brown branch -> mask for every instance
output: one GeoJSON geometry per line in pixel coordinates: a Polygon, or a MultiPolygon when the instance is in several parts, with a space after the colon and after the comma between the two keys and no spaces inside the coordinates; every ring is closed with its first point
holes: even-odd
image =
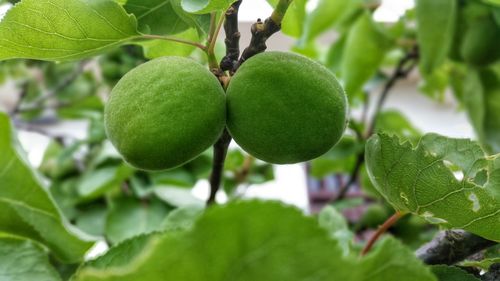
{"type": "Polygon", "coordinates": [[[213,157],[212,170],[209,181],[210,183],[210,194],[208,199],[206,203],[208,207],[216,202],[216,195],[220,187],[223,177],[224,165],[227,152],[230,143],[232,139],[227,130],[224,130],[222,135],[219,139],[214,145],[213,150],[213,157]]]}
{"type": "Polygon", "coordinates": [[[439,232],[433,240],[419,248],[416,252],[417,257],[427,264],[444,264],[451,265],[463,260],[468,257],[480,251],[490,247],[496,245],[497,243],[465,231],[461,230],[449,230],[445,231],[439,232]]]}
{"type": "Polygon", "coordinates": [[[361,257],[367,254],[371,249],[380,236],[383,234],[391,227],[400,219],[405,215],[399,212],[397,212],[393,215],[383,223],[369,240],[363,249],[361,253],[361,257]]]}
{"type": "Polygon", "coordinates": [[[418,48],[414,47],[411,51],[406,54],[399,62],[396,68],[391,76],[384,86],[383,90],[377,102],[373,116],[367,130],[366,134],[366,138],[370,137],[374,132],[376,124],[378,117],[389,94],[393,87],[395,86],[396,82],[402,79],[405,79],[418,63],[418,48]]]}
{"type": "Polygon", "coordinates": [[[231,7],[226,11],[225,16],[226,19],[224,24],[224,28],[226,36],[225,42],[226,48],[226,56],[220,61],[220,66],[223,71],[228,71],[232,74],[234,73],[240,54],[240,48],[239,44],[241,35],[239,31],[238,24],[238,16],[239,8],[243,0],[240,0],[233,3],[231,7]]]}
{"type": "MultiPolygon", "coordinates": [[[[374,132],[378,116],[379,116],[385,102],[389,94],[399,79],[405,79],[417,64],[418,60],[418,50],[415,46],[411,51],[406,54],[399,62],[393,73],[389,79],[385,84],[382,92],[376,104],[375,112],[372,117],[367,131],[363,138],[368,139],[374,132]]],[[[343,199],[346,195],[351,187],[356,183],[359,176],[359,173],[364,162],[364,150],[357,155],[356,162],[346,184],[341,187],[338,195],[331,201],[337,201],[343,199]]]]}
{"type": "Polygon", "coordinates": [[[263,22],[260,18],[252,25],[251,30],[252,37],[249,45],[243,52],[240,58],[234,67],[236,71],[238,67],[251,57],[259,53],[263,52],[267,49],[266,40],[270,37],[275,33],[281,30],[281,24],[285,14],[293,0],[280,0],[278,4],[270,17],[263,22]]]}

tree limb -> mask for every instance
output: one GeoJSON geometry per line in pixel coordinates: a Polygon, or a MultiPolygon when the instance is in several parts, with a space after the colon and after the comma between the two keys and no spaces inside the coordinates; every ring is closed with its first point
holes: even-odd
{"type": "Polygon", "coordinates": [[[227,153],[228,148],[230,143],[232,139],[227,130],[225,129],[222,135],[216,143],[214,144],[213,149],[214,149],[213,154],[212,170],[209,181],[210,185],[210,194],[208,199],[206,203],[208,207],[216,202],[216,195],[220,187],[223,177],[223,173],[225,160],[227,153]]]}
{"type": "Polygon", "coordinates": [[[266,40],[270,37],[275,33],[281,30],[281,24],[285,14],[293,0],[280,0],[273,12],[272,15],[263,22],[260,18],[252,25],[251,30],[252,36],[251,41],[249,45],[243,52],[240,58],[235,66],[235,70],[248,59],[253,56],[259,53],[263,52],[267,49],[266,40]]]}
{"type": "Polygon", "coordinates": [[[480,251],[490,247],[496,245],[497,243],[465,231],[461,230],[450,230],[446,231],[443,231],[437,234],[433,240],[419,248],[416,252],[417,257],[427,264],[433,265],[436,264],[444,264],[451,265],[463,260],[468,257],[480,251]]]}
{"type": "Polygon", "coordinates": [[[241,35],[239,31],[238,24],[238,16],[239,8],[243,0],[240,0],[233,3],[231,7],[226,11],[225,15],[226,19],[224,24],[224,28],[226,36],[225,42],[226,48],[226,56],[220,61],[220,66],[223,71],[229,71],[233,74],[240,55],[240,48],[239,44],[241,35]]]}

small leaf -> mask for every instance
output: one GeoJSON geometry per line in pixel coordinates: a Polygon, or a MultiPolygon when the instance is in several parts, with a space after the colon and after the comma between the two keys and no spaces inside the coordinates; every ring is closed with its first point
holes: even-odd
{"type": "Polygon", "coordinates": [[[386,239],[371,253],[363,259],[343,255],[335,240],[332,240],[313,218],[304,217],[301,211],[278,203],[270,202],[247,201],[233,203],[223,206],[215,206],[207,210],[195,224],[193,228],[183,232],[170,232],[139,237],[128,241],[112,249],[105,255],[84,265],[74,277],[73,281],[125,281],[140,280],[144,281],[181,280],[199,281],[216,280],[251,281],[258,280],[332,280],[355,281],[365,280],[376,281],[436,281],[430,272],[414,255],[413,252],[394,239],[386,239]]]}
{"type": "Polygon", "coordinates": [[[161,229],[161,223],[165,218],[169,211],[169,210],[165,205],[158,201],[152,201],[147,203],[141,202],[136,199],[130,198],[120,198],[112,202],[113,206],[108,214],[106,224],[106,236],[108,240],[115,244],[138,235],[153,232],[161,229]]]}
{"type": "Polygon", "coordinates": [[[463,94],[464,103],[469,117],[479,139],[485,148],[490,153],[500,153],[500,77],[495,72],[488,70],[483,70],[479,71],[473,70],[468,70],[464,81],[463,94]]]}
{"type": "MultiPolygon", "coordinates": [[[[289,6],[287,11],[284,17],[281,25],[281,29],[283,33],[293,37],[298,38],[302,35],[303,24],[306,14],[306,4],[307,0],[293,0],[289,6]]],[[[279,1],[280,0],[266,0],[272,7],[276,7],[279,1]]]]}
{"type": "Polygon", "coordinates": [[[455,28],[455,19],[457,11],[457,0],[417,0],[416,5],[417,33],[417,39],[420,51],[421,60],[420,61],[421,71],[425,74],[430,74],[440,65],[444,62],[450,50],[453,39],[455,28]]]}
{"type": "Polygon", "coordinates": [[[0,232],[11,234],[22,237],[26,237],[40,242],[50,248],[58,258],[65,262],[76,262],[80,260],[93,243],[80,237],[70,229],[69,225],[61,215],[53,200],[42,185],[36,173],[29,165],[22,150],[17,141],[9,120],[5,114],[0,113],[0,180],[1,184],[0,191],[0,232]]]}
{"type": "MultiPolygon", "coordinates": [[[[181,56],[185,57],[190,55],[197,47],[185,44],[180,44],[176,42],[161,40],[152,40],[139,43],[144,49],[144,57],[151,59],[167,56],[181,56]]],[[[199,38],[197,31],[194,29],[189,29],[177,35],[176,34],[175,38],[183,39],[196,42],[199,38]]]]}
{"type": "Polygon", "coordinates": [[[341,213],[331,206],[326,206],[328,207],[323,208],[318,216],[319,224],[322,228],[326,229],[330,234],[332,238],[338,241],[341,248],[344,256],[349,256],[351,249],[351,243],[354,237],[354,233],[349,230],[347,222],[341,213]]]}
{"type": "Polygon", "coordinates": [[[137,31],[137,23],[134,17],[127,14],[119,4],[108,0],[50,0],[46,1],[32,0],[23,0],[10,9],[0,23],[0,60],[19,58],[59,61],[80,59],[102,53],[114,47],[127,42],[139,35],[137,31]]]}
{"type": "Polygon", "coordinates": [[[373,20],[372,16],[368,13],[364,13],[356,22],[349,33],[346,44],[344,48],[343,58],[341,66],[341,73],[345,86],[346,93],[351,96],[362,90],[363,85],[375,74],[383,60],[386,52],[390,46],[390,42],[386,35],[381,30],[379,26],[373,20]]]}
{"type": "Polygon", "coordinates": [[[376,124],[375,129],[376,132],[383,132],[387,134],[394,134],[416,142],[423,134],[417,129],[411,123],[402,113],[396,110],[386,110],[379,113],[376,124]]]}
{"type": "Polygon", "coordinates": [[[206,14],[212,12],[224,11],[228,9],[235,0],[182,0],[181,4],[183,9],[188,13],[201,14],[206,14]]]}
{"type": "Polygon", "coordinates": [[[164,35],[176,34],[187,30],[189,27],[175,11],[170,0],[127,0],[124,6],[126,11],[135,15],[139,24],[139,29],[145,33],[164,35]]]}
{"type": "Polygon", "coordinates": [[[83,200],[90,200],[99,197],[110,190],[120,185],[120,183],[131,175],[135,171],[131,167],[126,164],[122,164],[118,166],[113,166],[101,168],[96,170],[90,170],[85,173],[81,178],[80,182],[77,189],[78,193],[83,200]]]}
{"type": "Polygon", "coordinates": [[[171,206],[176,207],[198,206],[202,206],[203,202],[199,199],[193,196],[190,189],[170,187],[166,186],[159,186],[154,189],[154,191],[157,197],[171,206]]]}
{"type": "Polygon", "coordinates": [[[497,225],[500,215],[500,155],[487,157],[478,144],[466,139],[454,139],[432,134],[425,135],[420,141],[418,146],[414,148],[407,142],[401,143],[397,137],[392,137],[385,134],[378,134],[369,139],[366,149],[366,158],[368,171],[371,179],[377,189],[395,209],[403,213],[410,212],[421,216],[431,223],[438,223],[445,227],[464,229],[490,240],[500,241],[500,232],[493,225],[497,225]]]}
{"type": "Polygon", "coordinates": [[[440,265],[433,265],[432,268],[432,272],[437,276],[439,281],[480,281],[480,279],[476,278],[474,275],[470,274],[463,270],[459,268],[454,266],[440,265]]]}
{"type": "Polygon", "coordinates": [[[43,250],[40,246],[29,240],[24,240],[17,238],[0,236],[0,280],[11,281],[61,281],[60,276],[50,263],[48,257],[47,252],[43,250]]]}
{"type": "Polygon", "coordinates": [[[304,31],[302,35],[301,39],[304,43],[310,41],[336,23],[344,14],[347,10],[349,6],[353,4],[354,1],[336,0],[319,0],[316,8],[312,12],[307,14],[304,25],[304,31]]]}

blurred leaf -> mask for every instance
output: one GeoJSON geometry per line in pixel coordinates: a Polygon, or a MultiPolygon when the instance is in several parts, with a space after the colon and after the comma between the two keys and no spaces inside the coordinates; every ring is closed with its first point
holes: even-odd
{"type": "Polygon", "coordinates": [[[76,166],[72,158],[68,157],[61,157],[63,152],[63,147],[59,143],[55,141],[51,141],[48,146],[45,152],[41,163],[39,169],[43,174],[53,179],[59,179],[71,173],[76,171],[76,166]]]}
{"type": "Polygon", "coordinates": [[[465,267],[476,267],[481,269],[485,271],[489,271],[488,270],[493,264],[500,263],[500,254],[499,252],[499,257],[490,258],[486,258],[479,261],[469,260],[464,261],[460,263],[460,266],[465,267]]]}
{"type": "MultiPolygon", "coordinates": [[[[307,0],[295,0],[291,2],[291,3],[283,19],[281,27],[284,34],[297,38],[301,36],[303,29],[303,24],[306,14],[306,4],[307,0]]],[[[266,0],[272,7],[276,7],[279,1],[280,0],[266,0]]]]}
{"type": "Polygon", "coordinates": [[[424,218],[431,223],[436,223],[448,228],[457,228],[466,230],[491,240],[500,241],[500,233],[491,227],[500,217],[500,194],[497,189],[500,184],[500,156],[487,157],[478,144],[466,139],[456,139],[448,138],[434,134],[426,134],[415,148],[408,142],[401,143],[401,139],[383,134],[378,134],[369,139],[366,149],[366,161],[371,180],[377,189],[396,210],[405,213],[414,213],[424,218]],[[489,180],[484,183],[478,181],[477,175],[486,172],[489,180]],[[457,179],[452,170],[453,166],[458,167],[462,178],[457,179]]]}
{"type": "Polygon", "coordinates": [[[349,6],[352,6],[355,1],[335,0],[319,0],[316,8],[311,12],[307,14],[304,24],[304,31],[301,38],[302,44],[307,43],[336,23],[347,10],[349,6]]]}
{"type": "Polygon", "coordinates": [[[480,279],[476,278],[474,275],[470,274],[463,270],[459,268],[454,266],[440,265],[434,265],[431,267],[433,274],[437,276],[439,281],[480,281],[480,279]]]}
{"type": "Polygon", "coordinates": [[[106,206],[100,205],[90,205],[81,212],[76,219],[76,226],[84,232],[94,236],[104,236],[105,230],[107,211],[108,213],[106,206]]]}
{"type": "Polygon", "coordinates": [[[418,86],[419,90],[431,98],[438,101],[443,101],[444,99],[445,93],[449,85],[450,67],[446,64],[441,64],[440,66],[435,68],[432,73],[425,75],[420,82],[418,86]]]}
{"type": "MultiPolygon", "coordinates": [[[[161,40],[152,40],[139,43],[144,49],[144,54],[146,58],[152,59],[165,56],[181,56],[185,57],[190,55],[196,47],[190,45],[184,44],[180,44],[176,42],[161,40]]],[[[191,28],[175,36],[177,38],[196,42],[200,40],[199,39],[198,32],[194,29],[191,28]]]]}
{"type": "Polygon", "coordinates": [[[182,0],[170,0],[172,7],[179,17],[181,17],[185,23],[192,27],[196,29],[201,37],[207,34],[210,26],[210,14],[201,15],[193,14],[187,12],[183,9],[182,0]]]}
{"type": "Polygon", "coordinates": [[[304,217],[301,211],[278,203],[250,201],[212,207],[207,210],[189,231],[178,233],[155,234],[128,241],[114,248],[107,254],[84,265],[74,277],[74,281],[119,280],[123,281],[134,280],[154,281],[158,280],[249,280],[333,280],[356,281],[362,280],[381,281],[436,281],[431,273],[414,255],[412,251],[406,248],[394,239],[386,239],[371,253],[362,259],[355,257],[343,257],[342,252],[336,241],[329,238],[324,230],[320,228],[314,219],[304,217]]]}
{"type": "Polygon", "coordinates": [[[311,161],[311,175],[316,178],[320,179],[332,173],[346,173],[351,172],[356,161],[356,157],[359,152],[363,150],[364,146],[363,144],[358,142],[354,136],[344,135],[344,137],[329,151],[325,154],[311,161]]]}
{"type": "Polygon", "coordinates": [[[9,119],[6,114],[0,113],[0,161],[0,181],[2,185],[0,191],[0,231],[18,236],[25,237],[38,241],[50,248],[59,259],[65,262],[75,262],[81,260],[86,251],[92,246],[93,242],[87,241],[71,230],[50,196],[44,188],[35,172],[30,166],[17,140],[9,119]]]}
{"type": "Polygon", "coordinates": [[[196,183],[196,178],[188,171],[183,167],[178,168],[162,172],[156,172],[151,174],[151,178],[153,185],[165,185],[179,187],[192,188],[196,183]]]}
{"type": "Polygon", "coordinates": [[[370,13],[366,13],[359,17],[349,33],[344,50],[341,68],[342,79],[344,82],[346,93],[351,97],[361,91],[363,86],[377,71],[384,58],[385,54],[390,46],[390,41],[381,30],[378,24],[374,22],[370,13]]]}
{"type": "Polygon", "coordinates": [[[0,236],[0,272],[1,280],[10,281],[62,281],[59,275],[50,263],[49,261],[47,252],[41,247],[32,241],[11,237],[0,236]]]}
{"type": "Polygon", "coordinates": [[[457,11],[457,0],[442,0],[438,1],[432,0],[416,0],[416,7],[417,31],[417,36],[420,53],[420,68],[423,74],[432,74],[433,71],[444,62],[450,50],[453,39],[455,27],[455,19],[457,11]]]}
{"type": "Polygon", "coordinates": [[[83,201],[91,200],[97,198],[101,196],[112,189],[120,186],[120,184],[132,174],[134,170],[126,164],[122,164],[118,166],[112,166],[108,167],[100,168],[96,170],[88,170],[81,178],[79,182],[77,190],[79,195],[83,201]]]}
{"type": "Polygon", "coordinates": [[[168,0],[127,0],[124,6],[126,11],[135,15],[139,24],[139,28],[142,32],[161,35],[167,35],[180,33],[188,29],[188,25],[177,14],[173,8],[172,3],[168,0]]]}
{"type": "Polygon", "coordinates": [[[127,14],[121,6],[112,1],[90,1],[84,2],[77,0],[53,0],[49,6],[46,2],[35,0],[23,0],[9,11],[0,23],[0,60],[16,58],[22,58],[59,61],[80,59],[98,54],[124,43],[138,36],[137,23],[134,17],[127,14]]]}
{"type": "Polygon", "coordinates": [[[474,70],[468,70],[464,83],[463,93],[465,106],[469,117],[479,139],[486,150],[490,153],[500,153],[500,76],[494,72],[489,70],[476,71],[474,70]]]}
{"type": "Polygon", "coordinates": [[[182,7],[186,12],[196,14],[206,14],[212,12],[217,12],[226,11],[231,5],[236,0],[181,0],[182,7]]]}
{"type": "Polygon", "coordinates": [[[340,73],[342,65],[342,60],[344,56],[346,41],[347,43],[347,37],[349,37],[345,34],[342,34],[330,47],[328,51],[325,63],[325,66],[337,75],[340,73]]]}
{"type": "Polygon", "coordinates": [[[106,238],[114,244],[119,243],[125,240],[139,235],[156,231],[161,229],[161,224],[169,212],[169,208],[162,203],[156,200],[153,200],[149,202],[142,202],[133,198],[119,198],[114,201],[106,219],[106,238]]]}
{"type": "Polygon", "coordinates": [[[202,215],[204,211],[204,207],[200,206],[190,205],[192,206],[187,206],[175,209],[169,213],[165,219],[161,224],[161,230],[167,232],[182,231],[191,229],[194,225],[197,219],[202,215]]]}
{"type": "Polygon", "coordinates": [[[415,143],[419,140],[422,135],[422,133],[417,129],[411,123],[402,113],[396,110],[385,110],[380,112],[376,122],[375,131],[378,132],[383,132],[387,134],[394,134],[398,136],[403,137],[410,140],[415,143]]]}
{"type": "Polygon", "coordinates": [[[339,245],[341,248],[344,256],[348,256],[351,251],[351,243],[354,237],[354,233],[352,233],[349,229],[347,222],[341,213],[331,206],[328,206],[323,208],[319,214],[318,218],[320,227],[328,231],[328,232],[334,240],[338,241],[339,245]]]}
{"type": "Polygon", "coordinates": [[[204,202],[197,198],[192,195],[190,189],[170,187],[157,186],[154,190],[157,197],[171,206],[176,207],[199,206],[203,206],[204,202]]]}

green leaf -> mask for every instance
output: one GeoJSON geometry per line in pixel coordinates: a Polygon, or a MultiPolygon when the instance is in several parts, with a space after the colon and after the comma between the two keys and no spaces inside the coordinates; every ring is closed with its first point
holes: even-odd
{"type": "Polygon", "coordinates": [[[164,204],[156,200],[149,202],[142,202],[132,198],[120,198],[112,202],[113,206],[108,214],[106,224],[106,237],[114,244],[118,243],[130,238],[141,234],[150,233],[161,229],[161,223],[165,218],[169,210],[164,204]]]}
{"type": "Polygon", "coordinates": [[[345,134],[344,137],[329,151],[325,154],[311,161],[311,175],[316,178],[320,179],[332,173],[349,173],[352,169],[356,161],[356,156],[358,152],[363,151],[364,147],[363,143],[357,142],[356,138],[345,134]]]}
{"type": "Polygon", "coordinates": [[[127,0],[124,7],[126,11],[135,15],[139,24],[139,28],[142,32],[163,35],[176,34],[187,30],[189,27],[175,11],[170,0],[127,0]]]}
{"type": "Polygon", "coordinates": [[[404,138],[409,139],[413,142],[418,141],[423,134],[417,129],[411,123],[402,113],[396,110],[386,110],[379,113],[376,124],[375,129],[376,132],[383,132],[387,134],[394,134],[404,138]]]}
{"type": "Polygon", "coordinates": [[[432,268],[432,272],[437,276],[439,281],[479,281],[481,280],[463,270],[459,268],[454,266],[440,265],[433,265],[432,268]]]}
{"type": "MultiPolygon", "coordinates": [[[[185,44],[180,44],[176,42],[161,40],[152,40],[139,43],[144,49],[144,57],[151,59],[167,56],[180,56],[185,57],[190,55],[197,47],[185,44]]],[[[177,38],[196,42],[200,40],[199,39],[198,32],[194,29],[189,29],[175,36],[177,38]]]]}
{"type": "Polygon", "coordinates": [[[198,206],[202,206],[203,202],[197,198],[192,195],[190,189],[182,188],[178,188],[166,186],[159,186],[154,189],[154,192],[158,198],[165,202],[171,206],[175,207],[198,206]]]}
{"type": "Polygon", "coordinates": [[[320,227],[321,227],[328,231],[333,239],[337,240],[342,250],[344,256],[349,256],[351,249],[351,243],[354,237],[354,233],[352,233],[349,229],[347,222],[341,213],[331,206],[328,206],[322,209],[318,217],[320,227]]]}
{"type": "Polygon", "coordinates": [[[421,57],[420,62],[420,69],[425,74],[430,74],[439,66],[444,62],[450,50],[453,40],[455,25],[455,19],[457,11],[457,0],[417,0],[416,4],[417,38],[421,57]]]}
{"type": "MultiPolygon", "coordinates": [[[[306,16],[306,6],[307,0],[293,0],[291,4],[290,4],[281,24],[281,29],[283,33],[293,37],[298,38],[302,35],[303,25],[304,20],[306,16]]],[[[275,8],[280,0],[266,0],[270,5],[275,8]]]]}
{"type": "Polygon", "coordinates": [[[112,1],[106,0],[50,0],[46,1],[32,0],[23,0],[10,10],[0,23],[0,60],[18,58],[36,59],[56,61],[73,60],[96,55],[135,38],[140,35],[137,31],[137,23],[134,17],[127,14],[122,6],[112,1]]]}
{"type": "Polygon", "coordinates": [[[198,218],[202,215],[204,211],[204,207],[200,206],[196,206],[190,205],[192,206],[187,206],[176,209],[169,213],[165,220],[161,224],[161,230],[166,232],[170,232],[182,230],[187,230],[191,229],[198,218]]]}
{"type": "Polygon", "coordinates": [[[361,260],[356,257],[344,257],[336,242],[330,238],[324,230],[319,227],[315,219],[304,217],[300,210],[277,203],[269,202],[247,201],[212,207],[205,212],[192,229],[184,232],[170,232],[162,234],[155,234],[130,240],[114,248],[107,254],[84,265],[74,277],[73,281],[105,281],[118,280],[122,281],[135,280],[151,281],[170,280],[188,280],[192,281],[221,280],[247,281],[260,280],[333,280],[356,281],[364,280],[379,281],[436,281],[429,270],[418,261],[412,252],[393,239],[384,240],[374,251],[361,260]]]}
{"type": "Polygon", "coordinates": [[[181,4],[183,9],[188,13],[199,14],[206,14],[211,12],[226,11],[230,7],[232,3],[237,0],[182,0],[181,4]]]}
{"type": "Polygon", "coordinates": [[[454,139],[432,134],[425,135],[420,141],[417,147],[413,148],[409,142],[400,143],[400,139],[383,134],[378,134],[369,139],[366,149],[366,158],[368,171],[371,179],[377,189],[396,210],[405,213],[410,212],[421,216],[432,223],[437,223],[448,228],[457,228],[466,230],[491,240],[500,241],[500,232],[492,225],[497,225],[500,217],[500,155],[487,157],[478,144],[466,139],[454,139]]]}
{"type": "Polygon", "coordinates": [[[361,90],[363,86],[377,71],[384,58],[386,52],[390,45],[390,41],[375,22],[370,14],[366,12],[359,17],[349,33],[344,49],[343,58],[341,66],[341,72],[347,94],[352,96],[361,90]]]}
{"type": "Polygon", "coordinates": [[[47,252],[38,245],[31,241],[10,237],[0,236],[0,280],[11,281],[62,281],[59,275],[49,262],[47,252]]]}
{"type": "Polygon", "coordinates": [[[354,1],[336,0],[319,0],[316,8],[312,12],[307,14],[304,25],[304,31],[302,35],[301,39],[303,43],[308,42],[326,30],[337,22],[347,10],[349,6],[351,6],[354,1]]]}
{"type": "Polygon", "coordinates": [[[181,17],[185,23],[194,28],[198,31],[199,36],[202,37],[207,34],[210,27],[210,14],[199,15],[197,14],[191,14],[185,11],[182,7],[182,0],[170,0],[172,7],[179,17],[181,17]]]}
{"type": "Polygon", "coordinates": [[[481,269],[485,271],[489,271],[488,270],[493,264],[500,263],[500,252],[496,254],[499,256],[497,257],[489,258],[485,258],[479,261],[471,260],[467,260],[462,262],[461,261],[459,265],[463,267],[476,267],[481,269]]]}
{"type": "Polygon", "coordinates": [[[81,178],[80,182],[77,189],[78,193],[83,200],[90,200],[99,197],[110,190],[120,185],[122,181],[129,177],[134,171],[131,167],[126,164],[122,164],[118,166],[113,166],[101,168],[96,170],[90,170],[85,173],[81,178]]]}
{"type": "Polygon", "coordinates": [[[469,117],[479,139],[485,148],[490,153],[500,153],[500,79],[499,75],[492,71],[488,70],[484,70],[478,71],[469,69],[464,80],[463,97],[465,106],[469,117]]]}
{"type": "Polygon", "coordinates": [[[65,262],[75,262],[80,260],[93,243],[78,236],[75,232],[71,231],[67,222],[61,215],[53,200],[44,188],[35,172],[29,165],[17,140],[8,117],[0,112],[0,160],[0,180],[1,184],[0,191],[0,232],[11,234],[32,239],[41,242],[51,249],[58,258],[65,262]]]}

